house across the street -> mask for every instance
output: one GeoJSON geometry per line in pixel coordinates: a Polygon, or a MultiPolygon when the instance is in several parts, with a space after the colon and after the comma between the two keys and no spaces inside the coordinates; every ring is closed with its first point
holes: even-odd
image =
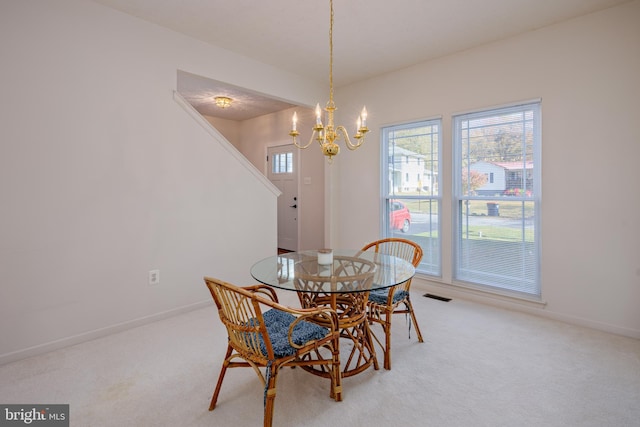
{"type": "Polygon", "coordinates": [[[492,196],[497,195],[511,195],[532,194],[533,190],[533,161],[499,162],[487,162],[481,161],[471,165],[470,169],[485,175],[487,179],[486,184],[476,189],[478,195],[492,196]]]}

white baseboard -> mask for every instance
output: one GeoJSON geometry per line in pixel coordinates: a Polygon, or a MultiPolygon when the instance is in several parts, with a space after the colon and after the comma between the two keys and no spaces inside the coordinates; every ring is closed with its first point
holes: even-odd
{"type": "Polygon", "coordinates": [[[484,304],[526,313],[579,326],[585,327],[631,338],[640,339],[640,330],[627,328],[570,315],[560,313],[549,310],[544,302],[537,302],[525,300],[521,300],[513,298],[466,288],[461,286],[436,283],[416,277],[412,282],[412,290],[419,290],[450,298],[458,298],[484,304]]]}
{"type": "Polygon", "coordinates": [[[187,312],[211,305],[214,301],[210,300],[195,303],[147,316],[124,322],[72,336],[60,339],[35,346],[0,355],[0,365],[35,356],[59,349],[120,332],[187,312]]]}

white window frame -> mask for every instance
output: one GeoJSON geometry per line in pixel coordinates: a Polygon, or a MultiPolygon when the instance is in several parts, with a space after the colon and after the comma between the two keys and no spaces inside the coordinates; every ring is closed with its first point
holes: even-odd
{"type": "MultiPolygon", "coordinates": [[[[424,253],[422,261],[416,271],[422,274],[437,277],[442,277],[442,222],[440,218],[442,211],[442,119],[438,117],[407,123],[386,126],[381,129],[381,206],[381,237],[401,237],[416,241],[421,245],[424,253]],[[389,175],[393,165],[390,164],[389,142],[391,133],[425,126],[437,126],[437,156],[434,160],[437,164],[436,176],[431,175],[431,179],[429,183],[429,191],[420,191],[418,195],[405,193],[409,188],[402,183],[395,183],[398,192],[389,186],[392,179],[389,175]],[[433,215],[428,215],[430,228],[435,236],[422,237],[400,234],[397,230],[393,230],[390,224],[390,210],[391,200],[398,198],[410,202],[421,202],[435,204],[437,212],[437,218],[432,218],[433,215]]],[[[408,165],[411,157],[400,152],[395,162],[397,166],[408,165]]],[[[401,177],[406,177],[408,182],[410,177],[409,173],[397,172],[401,177]]],[[[419,165],[426,166],[428,161],[420,161],[419,165]]]]}
{"type": "MultiPolygon", "coordinates": [[[[458,114],[453,116],[452,124],[453,130],[453,190],[452,194],[453,212],[453,280],[478,288],[508,295],[513,295],[527,299],[540,300],[542,292],[540,268],[541,250],[540,230],[541,180],[541,104],[540,99],[524,103],[458,114]],[[462,152],[462,122],[514,112],[523,112],[532,110],[533,114],[532,128],[533,134],[532,154],[533,158],[533,191],[531,195],[519,195],[509,196],[508,202],[522,202],[522,249],[527,248],[527,232],[524,219],[525,205],[532,203],[534,215],[533,224],[534,229],[533,236],[534,241],[533,250],[535,264],[532,268],[529,256],[525,262],[523,254],[523,271],[520,283],[518,283],[517,275],[493,274],[487,270],[467,268],[473,254],[468,253],[466,259],[463,247],[465,243],[469,246],[469,236],[462,233],[465,228],[463,221],[469,218],[469,203],[474,202],[498,202],[506,199],[469,192],[463,195],[463,158],[466,154],[462,152]]],[[[496,259],[496,266],[504,260],[496,259]]],[[[513,268],[516,273],[520,265],[513,268]]]]}

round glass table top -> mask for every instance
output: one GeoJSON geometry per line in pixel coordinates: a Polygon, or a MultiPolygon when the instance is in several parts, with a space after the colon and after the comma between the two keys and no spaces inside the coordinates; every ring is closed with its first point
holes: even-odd
{"type": "Polygon", "coordinates": [[[266,258],[254,264],[250,271],[253,278],[262,283],[276,288],[295,291],[300,290],[300,280],[313,281],[316,292],[333,293],[359,292],[387,288],[411,279],[415,273],[415,268],[411,263],[395,256],[368,251],[354,250],[334,250],[329,256],[316,250],[292,252],[266,258]],[[362,278],[372,274],[374,280],[362,280],[362,278]]]}

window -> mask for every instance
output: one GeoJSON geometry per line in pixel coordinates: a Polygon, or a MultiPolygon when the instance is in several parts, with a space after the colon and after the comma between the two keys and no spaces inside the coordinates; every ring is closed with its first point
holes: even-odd
{"type": "Polygon", "coordinates": [[[540,250],[539,236],[540,160],[541,133],[540,128],[540,103],[528,104],[458,115],[453,118],[454,172],[453,202],[455,207],[454,242],[454,279],[472,284],[532,296],[540,296],[539,268],[540,250]],[[487,181],[487,172],[492,177],[487,181]]]}
{"type": "Polygon", "coordinates": [[[293,153],[289,152],[285,153],[281,153],[273,154],[272,171],[273,174],[289,173],[293,173],[293,153]]]}
{"type": "Polygon", "coordinates": [[[437,276],[441,276],[441,254],[439,213],[441,209],[440,180],[441,150],[441,121],[437,119],[382,128],[383,174],[382,198],[383,202],[383,235],[401,237],[415,241],[422,247],[424,254],[417,271],[425,274],[437,276]],[[415,177],[415,181],[410,181],[410,177],[415,177]]]}

